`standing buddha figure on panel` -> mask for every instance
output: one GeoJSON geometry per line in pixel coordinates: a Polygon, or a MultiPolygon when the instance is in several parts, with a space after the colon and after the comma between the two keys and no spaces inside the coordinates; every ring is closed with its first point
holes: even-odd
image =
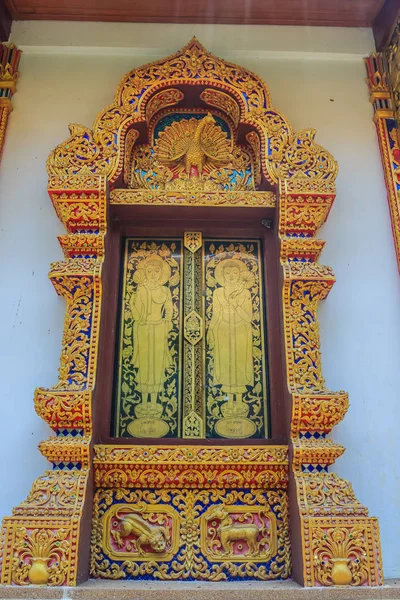
{"type": "Polygon", "coordinates": [[[215,279],[221,285],[213,292],[212,307],[212,318],[209,325],[208,336],[208,346],[214,357],[214,385],[221,385],[222,391],[228,395],[228,401],[223,410],[225,415],[243,415],[247,416],[248,408],[243,402],[243,394],[247,392],[247,386],[252,387],[254,382],[253,365],[251,324],[253,316],[251,297],[246,285],[251,275],[244,263],[238,259],[226,259],[219,263],[215,270],[215,279]]]}
{"type": "Polygon", "coordinates": [[[157,255],[151,255],[140,263],[134,277],[139,284],[136,293],[131,295],[130,307],[134,323],[133,330],[133,365],[137,370],[137,388],[141,395],[141,404],[136,405],[136,416],[160,416],[163,408],[161,403],[157,402],[158,395],[162,393],[167,369],[172,365],[172,360],[168,345],[168,336],[172,326],[172,315],[173,307],[170,289],[165,284],[170,280],[171,270],[167,262],[157,255]]]}
{"type": "Polygon", "coordinates": [[[149,240],[126,238],[124,243],[120,308],[119,343],[115,395],[116,410],[114,427],[117,436],[128,437],[176,437],[180,431],[180,377],[179,373],[181,314],[181,249],[179,240],[149,240]]]}

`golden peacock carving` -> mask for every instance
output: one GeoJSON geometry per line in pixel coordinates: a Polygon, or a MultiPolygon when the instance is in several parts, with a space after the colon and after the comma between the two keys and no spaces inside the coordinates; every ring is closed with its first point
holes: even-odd
{"type": "Polygon", "coordinates": [[[232,161],[232,142],[227,138],[227,134],[216,123],[212,115],[209,113],[201,119],[192,118],[174,122],[160,133],[155,146],[155,158],[159,163],[169,166],[174,173],[178,174],[185,170],[188,176],[192,175],[199,176],[204,172],[209,172],[214,168],[221,166],[232,161]]]}

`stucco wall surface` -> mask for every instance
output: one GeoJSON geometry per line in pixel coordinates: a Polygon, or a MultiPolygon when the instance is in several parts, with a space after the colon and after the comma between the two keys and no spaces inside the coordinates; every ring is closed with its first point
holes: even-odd
{"type": "Polygon", "coordinates": [[[11,38],[24,52],[20,67],[21,76],[14,100],[0,172],[0,332],[0,414],[2,426],[0,441],[1,518],[25,497],[33,480],[48,467],[35,446],[51,432],[33,410],[33,391],[36,386],[50,386],[56,382],[65,304],[55,293],[47,277],[50,262],[63,258],[56,237],[63,232],[47,195],[45,161],[51,149],[68,136],[67,124],[73,122],[90,126],[98,112],[112,101],[115,88],[124,74],[136,66],[167,55],[185,44],[194,34],[214,53],[251,69],[268,82],[274,105],[287,115],[296,129],[317,128],[317,141],[333,153],[340,165],[335,205],[320,235],[327,242],[321,261],[333,267],[338,281],[320,310],[324,373],[329,388],[349,390],[351,406],[345,420],[335,429],[332,437],[348,449],[336,465],[336,473],[351,480],[359,500],[369,507],[371,514],[379,517],[386,577],[400,577],[400,493],[398,416],[398,376],[400,361],[400,290],[379,153],[366,86],[362,57],[374,50],[371,31],[363,29],[224,26],[15,22],[11,38]]]}

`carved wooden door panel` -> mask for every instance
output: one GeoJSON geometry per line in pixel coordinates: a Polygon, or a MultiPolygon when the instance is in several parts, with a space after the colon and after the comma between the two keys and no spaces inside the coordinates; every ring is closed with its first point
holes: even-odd
{"type": "Polygon", "coordinates": [[[268,399],[263,267],[261,240],[203,239],[201,232],[185,232],[183,239],[153,239],[125,238],[122,263],[118,344],[116,366],[114,404],[114,434],[118,437],[151,438],[262,438],[268,435],[267,403],[268,399]]]}

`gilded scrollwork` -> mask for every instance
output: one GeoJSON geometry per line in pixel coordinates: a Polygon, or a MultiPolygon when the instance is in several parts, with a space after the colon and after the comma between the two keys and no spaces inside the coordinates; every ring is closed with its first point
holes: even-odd
{"type": "Polygon", "coordinates": [[[252,191],[234,192],[212,191],[213,192],[198,191],[194,189],[190,191],[178,190],[169,192],[162,190],[131,190],[115,190],[110,193],[110,204],[143,205],[186,206],[221,206],[232,207],[236,206],[274,208],[276,207],[276,195],[272,192],[264,192],[252,191]]]}
{"type": "Polygon", "coordinates": [[[197,252],[202,246],[202,232],[184,231],[184,247],[193,253],[197,252]]]}
{"type": "MultiPolygon", "coordinates": [[[[331,184],[329,191],[315,193],[309,187],[313,188],[314,182],[310,187],[308,181],[314,181],[304,178],[297,180],[288,180],[280,182],[279,190],[280,200],[279,229],[282,236],[300,235],[309,237],[313,236],[326,220],[333,202],[335,196],[334,185],[331,184]],[[297,186],[292,185],[297,182],[297,186]]],[[[320,188],[317,180],[316,189],[320,188]]]]}
{"type": "Polygon", "coordinates": [[[48,390],[41,388],[35,389],[34,403],[35,409],[38,415],[44,419],[55,432],[62,429],[68,429],[90,431],[92,423],[92,412],[91,408],[92,396],[90,391],[83,392],[48,390]]]}
{"type": "Polygon", "coordinates": [[[80,276],[76,277],[70,276],[65,277],[58,273],[52,278],[57,291],[67,299],[67,307],[59,372],[59,379],[55,389],[63,389],[82,390],[86,388],[88,374],[90,343],[90,331],[93,303],[94,282],[91,276],[80,276]]]}
{"type": "Polygon", "coordinates": [[[104,251],[104,235],[106,228],[106,180],[82,169],[79,175],[55,175],[49,179],[49,193],[58,214],[69,232],[59,239],[67,261],[52,264],[50,276],[56,291],[66,299],[66,313],[58,384],[52,389],[37,389],[35,393],[35,407],[38,414],[48,422],[58,436],[40,443],[40,449],[53,464],[53,470],[36,479],[26,500],[13,509],[13,516],[4,518],[2,535],[3,547],[3,565],[1,582],[8,584],[76,585],[79,549],[78,542],[90,468],[90,449],[92,426],[92,394],[96,374],[101,295],[101,267],[104,251]],[[25,550],[19,554],[15,546],[18,537],[25,550]]]}
{"type": "Polygon", "coordinates": [[[320,469],[326,470],[326,467],[332,465],[344,452],[344,447],[335,443],[330,439],[321,438],[319,439],[292,439],[293,451],[293,468],[300,469],[305,465],[319,466],[320,469]]]}
{"type": "Polygon", "coordinates": [[[203,398],[203,350],[204,324],[202,304],[202,262],[203,258],[202,251],[203,242],[201,232],[184,232],[184,249],[184,335],[183,358],[185,367],[183,377],[183,408],[182,435],[186,438],[199,438],[205,436],[205,414],[203,398]]]}
{"type": "Polygon", "coordinates": [[[213,89],[209,88],[204,90],[200,95],[200,99],[204,101],[207,104],[214,107],[222,109],[225,114],[229,116],[232,120],[234,126],[237,127],[239,123],[240,117],[240,108],[236,100],[227,94],[218,90],[213,89]]]}
{"type": "Polygon", "coordinates": [[[102,156],[102,151],[106,152],[106,149],[100,146],[94,139],[92,131],[88,128],[82,125],[73,123],[69,125],[70,136],[64,144],[58,146],[56,151],[48,158],[48,171],[55,175],[63,175],[66,173],[73,175],[78,174],[81,169],[85,167],[91,170],[95,168],[92,172],[98,175],[106,174],[109,160],[108,156],[102,156]]]}
{"type": "Polygon", "coordinates": [[[299,261],[297,260],[314,262],[318,260],[325,244],[323,240],[312,238],[284,237],[281,241],[281,247],[280,256],[281,260],[284,265],[289,261],[299,261]]]}
{"type": "Polygon", "coordinates": [[[58,517],[65,517],[72,516],[78,512],[84,495],[87,476],[87,470],[76,470],[64,471],[58,470],[46,471],[43,475],[36,479],[25,501],[13,509],[13,515],[20,517],[28,515],[36,517],[58,517]]]}
{"type": "Polygon", "coordinates": [[[199,446],[159,447],[137,447],[95,446],[94,469],[96,487],[111,488],[127,487],[140,488],[152,487],[157,489],[180,488],[193,489],[191,488],[215,489],[253,487],[269,489],[286,489],[288,480],[288,465],[287,446],[253,447],[219,447],[208,448],[199,446]]]}
{"type": "MultiPolygon", "coordinates": [[[[317,317],[318,303],[327,296],[335,280],[331,270],[317,263],[324,243],[312,237],[327,218],[335,193],[333,177],[325,176],[321,179],[301,177],[280,182],[280,212],[281,260],[284,278],[283,297],[287,382],[292,398],[291,442],[292,450],[292,466],[297,494],[297,504],[302,528],[303,580],[305,586],[356,584],[382,585],[378,535],[375,520],[369,517],[367,509],[357,501],[349,483],[326,471],[343,452],[345,448],[324,437],[342,419],[348,408],[348,395],[344,392],[333,393],[326,389],[322,373],[319,331],[317,317]],[[368,532],[369,542],[361,553],[353,554],[349,529],[353,524],[368,532]],[[343,543],[335,551],[328,539],[343,543]]],[[[328,155],[322,165],[321,171],[335,168],[328,155]]],[[[304,155],[305,164],[313,158],[304,155]]]]}
{"type": "Polygon", "coordinates": [[[348,409],[349,404],[348,395],[343,391],[338,393],[315,394],[305,395],[295,394],[292,396],[293,400],[291,431],[293,436],[303,433],[310,432],[329,433],[334,426],[342,420],[348,409]]]}
{"type": "Polygon", "coordinates": [[[301,487],[301,492],[308,515],[324,517],[328,508],[330,514],[360,516],[368,516],[368,511],[356,498],[351,484],[347,481],[339,477],[334,473],[303,473],[298,483],[301,487]]]}
{"type": "Polygon", "coordinates": [[[300,173],[302,178],[308,178],[312,180],[326,180],[334,182],[337,176],[338,170],[338,166],[333,156],[314,141],[316,130],[312,129],[307,129],[296,133],[290,145],[285,151],[285,159],[279,170],[279,179],[282,180],[296,178],[300,173]]]}
{"type": "Polygon", "coordinates": [[[104,253],[104,237],[97,234],[81,234],[67,233],[69,234],[58,236],[59,242],[63,250],[66,259],[73,258],[86,258],[103,257],[104,253]]]}
{"type": "Polygon", "coordinates": [[[9,114],[9,110],[7,106],[1,106],[0,104],[0,158],[1,160],[2,151],[4,144],[5,137],[9,114]]]}
{"type": "Polygon", "coordinates": [[[71,463],[88,468],[90,459],[90,446],[91,436],[88,434],[77,436],[53,436],[39,443],[39,449],[44,456],[51,462],[57,465],[60,463],[67,464],[71,463]]]}
{"type": "Polygon", "coordinates": [[[262,179],[262,174],[261,159],[262,155],[261,146],[261,141],[259,136],[254,130],[246,134],[246,139],[250,145],[253,151],[254,179],[256,187],[260,186],[262,179]]]}
{"type": "Polygon", "coordinates": [[[107,462],[117,464],[121,462],[128,462],[148,464],[198,464],[211,465],[215,463],[253,465],[264,465],[278,464],[287,466],[288,462],[287,446],[212,446],[149,446],[144,449],[138,446],[96,445],[94,462],[107,462]]]}
{"type": "Polygon", "coordinates": [[[272,108],[269,92],[264,82],[255,75],[242,67],[223,61],[206,50],[194,37],[186,46],[172,56],[136,69],[125,76],[118,87],[113,104],[98,115],[91,130],[81,125],[72,126],[70,138],[51,153],[47,165],[49,175],[64,173],[75,174],[84,166],[94,173],[101,174],[105,173],[112,183],[117,179],[123,168],[125,133],[136,123],[145,122],[159,105],[154,98],[161,93],[173,97],[172,102],[179,101],[176,86],[188,84],[205,86],[201,100],[219,109],[235,124],[239,121],[249,124],[261,134],[261,145],[265,159],[262,163],[266,178],[275,185],[279,179],[301,176],[322,181],[335,179],[337,166],[332,156],[314,142],[315,130],[304,130],[295,135],[286,117],[272,108]],[[173,81],[175,93],[168,89],[173,81]],[[212,82],[213,88],[208,87],[212,82]]]}
{"type": "Polygon", "coordinates": [[[325,390],[321,364],[319,329],[316,313],[321,294],[328,292],[331,286],[327,283],[296,281],[283,290],[288,294],[288,307],[285,333],[287,341],[286,352],[288,367],[289,384],[292,390],[302,393],[311,392],[321,392],[325,390]]]}
{"type": "Polygon", "coordinates": [[[176,105],[184,99],[184,95],[182,91],[172,88],[168,88],[157,93],[149,100],[146,106],[146,120],[148,125],[153,117],[155,115],[161,110],[169,106],[176,105]]]}
{"type": "Polygon", "coordinates": [[[288,534],[288,514],[286,493],[277,491],[237,490],[132,490],[122,488],[118,491],[97,490],[94,505],[91,572],[94,576],[115,579],[126,578],[130,579],[145,573],[155,579],[170,580],[180,579],[218,581],[234,578],[274,579],[287,577],[290,569],[290,550],[288,534]],[[121,526],[121,519],[113,518],[117,514],[125,520],[125,526],[121,526]],[[152,535],[157,539],[155,548],[150,539],[152,535]],[[116,541],[117,547],[113,549],[111,539],[116,541]],[[173,554],[173,558],[168,560],[168,552],[173,554]],[[130,549],[127,553],[126,543],[130,543],[130,549]],[[138,546],[137,542],[141,535],[143,539],[138,546]],[[119,539],[123,545],[118,549],[119,539]],[[121,527],[126,535],[121,536],[121,527]],[[124,542],[124,537],[131,541],[124,542]]]}
{"type": "Polygon", "coordinates": [[[19,585],[37,584],[58,585],[75,585],[77,570],[77,545],[79,533],[79,524],[88,476],[88,469],[69,471],[49,470],[35,481],[25,501],[13,509],[13,516],[4,518],[2,529],[3,557],[3,567],[1,575],[1,583],[19,585]]]}

